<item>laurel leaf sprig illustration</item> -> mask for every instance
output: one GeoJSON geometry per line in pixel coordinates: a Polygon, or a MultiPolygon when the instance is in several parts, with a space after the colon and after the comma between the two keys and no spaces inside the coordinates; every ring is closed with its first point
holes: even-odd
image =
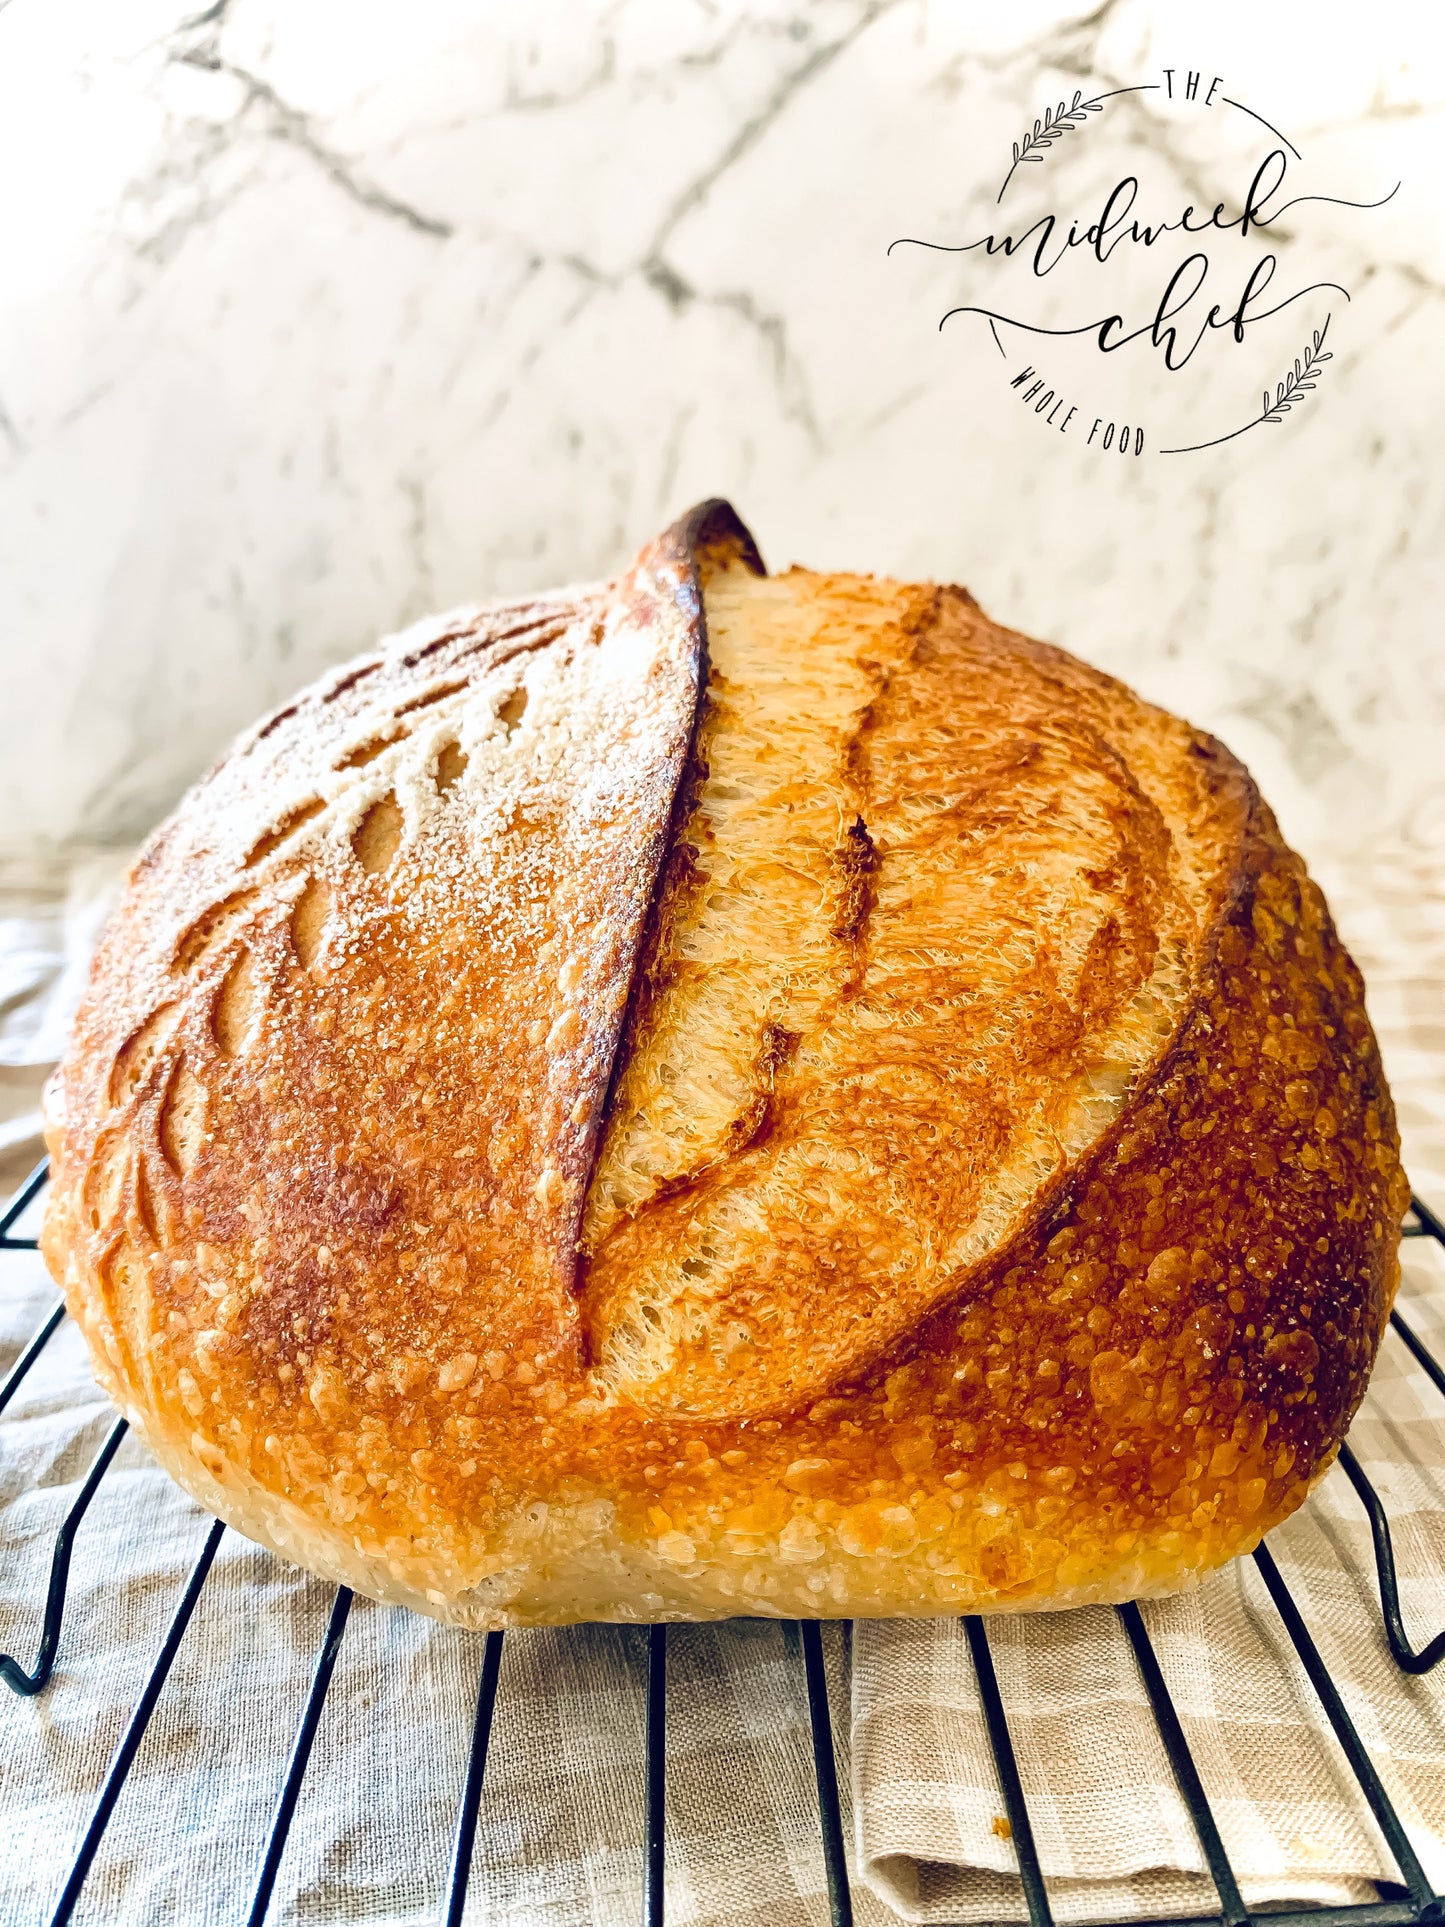
{"type": "Polygon", "coordinates": [[[1160,450],[1163,454],[1196,452],[1231,441],[1264,423],[1278,423],[1292,407],[1314,389],[1325,364],[1333,358],[1332,352],[1323,348],[1332,316],[1327,314],[1322,325],[1314,331],[1304,355],[1295,359],[1291,371],[1279,381],[1272,396],[1268,388],[1262,393],[1262,412],[1234,430],[1205,442],[1160,450]]]}
{"type": "Polygon", "coordinates": [[[1303,357],[1296,357],[1291,372],[1278,383],[1273,400],[1268,389],[1262,395],[1263,409],[1261,422],[1280,422],[1287,411],[1308,392],[1313,391],[1323,364],[1332,358],[1332,353],[1322,348],[1329,323],[1327,316],[1323,327],[1315,330],[1303,357]]]}
{"type": "Polygon", "coordinates": [[[1076,89],[1072,102],[1060,101],[1056,107],[1035,121],[1021,141],[1014,141],[1012,149],[1012,164],[999,193],[1000,200],[1016,168],[1022,164],[1041,163],[1046,149],[1076,127],[1084,124],[1089,114],[1102,111],[1102,99],[1084,99],[1081,89],[1076,89]]]}

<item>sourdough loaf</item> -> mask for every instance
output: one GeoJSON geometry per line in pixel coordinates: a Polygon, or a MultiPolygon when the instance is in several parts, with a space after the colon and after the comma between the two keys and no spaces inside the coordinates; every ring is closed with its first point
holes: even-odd
{"type": "Polygon", "coordinates": [[[1362,1393],[1394,1289],[1403,1191],[1392,1111],[1355,971],[1319,893],[1229,752],[1066,654],[997,627],[963,590],[793,569],[773,578],[727,505],[708,503],[656,540],[617,581],[424,622],[299,696],[244,737],[149,842],[105,935],[48,1112],[54,1178],[43,1243],[105,1385],[161,1462],[202,1504],[276,1551],[367,1593],[474,1626],[738,1614],[877,1615],[1051,1608],[1171,1591],[1255,1544],[1326,1470],[1362,1393]]]}

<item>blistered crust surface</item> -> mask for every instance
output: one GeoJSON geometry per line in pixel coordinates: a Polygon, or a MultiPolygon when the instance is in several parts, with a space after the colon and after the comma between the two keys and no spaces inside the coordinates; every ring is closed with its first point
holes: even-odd
{"type": "Polygon", "coordinates": [[[658,926],[584,1226],[593,1337],[606,1381],[648,1403],[719,1415],[780,1412],[876,1357],[1037,1211],[1041,1197],[1096,1144],[1172,1037],[1239,844],[1246,787],[1186,729],[1102,678],[1080,677],[1053,652],[998,632],[961,593],[798,571],[764,581],[739,568],[714,578],[706,593],[711,671],[694,800],[668,868],[658,926]]]}
{"type": "MultiPolygon", "coordinates": [[[[807,1278],[829,1363],[772,1410],[696,1411],[608,1375],[605,1294],[575,1246],[606,1093],[625,1120],[627,1061],[613,1069],[614,1043],[630,998],[633,1059],[662,979],[636,972],[666,844],[679,849],[704,773],[685,769],[705,659],[696,587],[749,549],[695,525],[658,543],[621,584],[460,616],[400,638],[252,733],[145,853],[105,943],[51,1107],[54,1182],[44,1244],[106,1383],[170,1471],[208,1506],[286,1554],[369,1592],[474,1625],[705,1615],[1018,1610],[1171,1590],[1257,1541],[1327,1465],[1362,1392],[1392,1294],[1403,1191],[1392,1115],[1356,975],[1317,892],[1229,755],[1076,663],[994,628],[959,593],[823,578],[816,594],[831,607],[865,605],[899,638],[887,703],[910,704],[897,755],[957,726],[959,689],[930,681],[960,648],[1002,679],[1048,679],[1065,741],[1100,729],[1165,824],[1176,856],[1136,858],[1174,904],[1139,914],[1179,933],[1184,992],[1149,1064],[1019,1224],[864,1355],[807,1278]]],[[[863,815],[881,870],[853,838],[815,839],[838,945],[869,929],[836,978],[864,997],[890,848],[863,815]]],[[[1021,713],[1006,703],[974,747],[989,769],[1021,713]]],[[[771,1088],[783,1087],[802,1046],[776,1047],[771,1088]]],[[[686,1178],[707,1146],[683,1132],[677,1167],[686,1178]]],[[[603,1238],[646,1224],[633,1196],[603,1238]]]]}

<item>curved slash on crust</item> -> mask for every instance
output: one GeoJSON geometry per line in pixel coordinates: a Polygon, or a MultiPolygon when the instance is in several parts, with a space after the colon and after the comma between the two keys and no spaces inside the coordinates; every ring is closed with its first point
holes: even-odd
{"type": "MultiPolygon", "coordinates": [[[[580,1295],[586,1279],[579,1238],[583,1215],[618,1085],[651,1000],[661,987],[653,967],[661,949],[663,907],[685,878],[678,866],[690,869],[695,855],[680,839],[708,770],[697,749],[705,712],[710,665],[703,592],[713,570],[737,559],[759,577],[768,574],[753,536],[727,500],[712,497],[692,509],[644,550],[620,586],[637,603],[665,588],[689,623],[691,645],[686,664],[693,682],[690,722],[676,749],[671,804],[666,823],[638,853],[638,876],[647,898],[631,961],[628,993],[600,1056],[607,1069],[604,1100],[594,1107],[584,1182],[579,1187],[571,1234],[573,1258],[570,1285],[580,1295]]],[[[755,1141],[766,1121],[766,1113],[747,1141],[755,1141]]],[[[681,1180],[683,1189],[700,1174],[681,1180]]]]}

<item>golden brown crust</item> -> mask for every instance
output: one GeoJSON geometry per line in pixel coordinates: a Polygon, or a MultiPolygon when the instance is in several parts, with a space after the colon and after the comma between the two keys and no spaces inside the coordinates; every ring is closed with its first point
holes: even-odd
{"type": "Polygon", "coordinates": [[[749,1090],[709,1168],[687,1162],[575,1259],[609,1089],[608,1158],[629,1126],[627,1071],[657,1033],[703,852],[686,847],[707,774],[701,593],[758,556],[731,512],[711,503],[649,548],[621,582],[424,625],[303,696],[246,737],[150,843],[103,943],[51,1107],[54,1180],[44,1245],[109,1388],[177,1479],[246,1532],[361,1589],[474,1625],[758,1612],[843,1614],[1034,1608],[1172,1590],[1258,1540],[1327,1466],[1363,1391],[1394,1287],[1402,1186],[1392,1112],[1355,972],[1316,889],[1230,754],[1067,657],[994,628],[961,593],[875,584],[868,620],[906,637],[847,774],[860,803],[842,819],[820,899],[840,1012],[882,966],[901,844],[885,830],[890,786],[939,716],[973,704],[987,779],[947,803],[954,827],[1005,822],[1011,791],[1051,767],[1061,810],[1086,790],[1126,816],[1118,878],[1096,873],[1116,934],[1086,943],[1052,1042],[1027,1059],[1039,1088],[1087,1074],[1088,1042],[1147,978],[1166,929],[1185,962],[1180,1000],[1125,1096],[980,1256],[926,1274],[858,1337],[863,1272],[794,1268],[785,1296],[755,1268],[737,1281],[736,1302],[786,1310],[768,1365],[719,1375],[693,1358],[628,1391],[602,1369],[616,1257],[784,1149],[805,1100],[816,1027],[769,1020],[749,1047],[749,1090]]]}
{"type": "Polygon", "coordinates": [[[698,1415],[779,1414],[868,1363],[1043,1205],[1163,1051],[1190,994],[1192,967],[1236,861],[1247,801],[1243,779],[1209,785],[1190,730],[1052,651],[998,631],[959,593],[797,571],[763,584],[741,575],[709,589],[713,673],[695,761],[706,771],[666,872],[584,1232],[593,1356],[626,1396],[698,1415]]]}

